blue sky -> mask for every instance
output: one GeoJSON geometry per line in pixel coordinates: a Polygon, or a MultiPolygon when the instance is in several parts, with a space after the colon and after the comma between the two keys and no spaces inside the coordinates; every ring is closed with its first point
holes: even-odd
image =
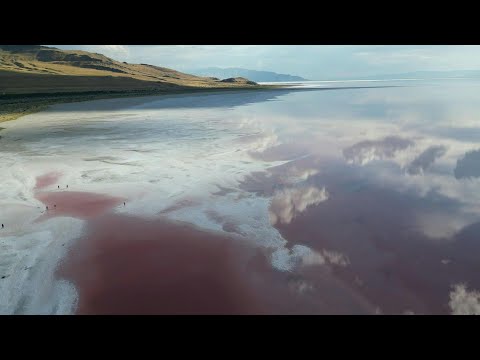
{"type": "Polygon", "coordinates": [[[51,45],[63,49],[78,49],[102,53],[117,60],[135,63],[145,63],[172,68],[182,71],[207,67],[239,67],[257,70],[265,70],[302,76],[311,80],[332,79],[338,77],[360,78],[366,76],[429,70],[439,71],[448,70],[480,70],[480,46],[440,45],[431,46],[383,45],[372,46],[368,45],[320,45],[316,46],[306,45],[299,46],[285,45],[144,45],[51,45]]]}

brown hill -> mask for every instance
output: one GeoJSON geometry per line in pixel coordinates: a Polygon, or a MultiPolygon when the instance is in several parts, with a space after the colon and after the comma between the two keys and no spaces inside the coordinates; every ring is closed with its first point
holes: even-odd
{"type": "Polygon", "coordinates": [[[220,80],[209,77],[201,77],[183,73],[171,69],[145,64],[132,64],[116,61],[100,54],[83,51],[62,50],[45,46],[31,45],[0,45],[0,95],[13,94],[18,94],[96,91],[122,91],[146,89],[167,89],[188,87],[201,88],[221,88],[252,87],[258,85],[246,79],[240,81],[220,80]]]}
{"type": "Polygon", "coordinates": [[[195,76],[170,69],[146,64],[131,64],[114,60],[101,54],[82,51],[62,50],[50,47],[35,45],[0,45],[0,122],[12,120],[32,112],[39,111],[52,104],[62,102],[72,102],[115,97],[127,97],[210,90],[215,89],[253,89],[274,88],[259,85],[246,79],[227,79],[223,81],[216,78],[195,76]]]}
{"type": "Polygon", "coordinates": [[[231,78],[228,78],[220,81],[223,83],[239,84],[248,85],[256,85],[258,84],[254,82],[247,79],[243,77],[235,77],[231,78]]]}

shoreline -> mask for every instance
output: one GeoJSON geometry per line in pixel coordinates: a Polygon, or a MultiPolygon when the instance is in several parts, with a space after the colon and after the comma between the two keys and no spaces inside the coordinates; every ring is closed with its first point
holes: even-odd
{"type": "Polygon", "coordinates": [[[23,116],[43,111],[53,105],[59,104],[83,102],[108,99],[130,98],[153,97],[161,96],[166,97],[170,95],[187,95],[199,93],[231,92],[252,91],[285,90],[286,87],[279,85],[260,85],[256,87],[222,87],[200,88],[183,88],[176,90],[142,90],[110,92],[106,91],[96,92],[94,91],[90,92],[70,93],[66,92],[62,93],[46,93],[16,94],[0,97],[0,123],[17,120],[23,116]]]}

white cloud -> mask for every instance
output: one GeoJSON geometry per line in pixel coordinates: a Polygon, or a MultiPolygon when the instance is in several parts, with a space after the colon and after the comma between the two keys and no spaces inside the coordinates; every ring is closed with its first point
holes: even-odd
{"type": "Polygon", "coordinates": [[[310,205],[318,205],[319,203],[328,199],[328,194],[324,188],[320,189],[314,186],[310,186],[306,187],[288,188],[276,191],[271,201],[269,211],[270,221],[272,225],[276,224],[278,222],[285,224],[289,224],[298,213],[301,213],[307,209],[310,205]]]}
{"type": "Polygon", "coordinates": [[[465,214],[457,214],[449,212],[442,212],[433,211],[425,213],[418,213],[415,215],[416,223],[420,231],[429,238],[438,240],[447,241],[453,240],[454,235],[463,228],[471,223],[470,218],[465,218],[465,214]]]}
{"type": "Polygon", "coordinates": [[[294,183],[307,180],[310,177],[315,175],[319,172],[317,169],[311,168],[300,168],[295,165],[287,169],[286,176],[286,182],[290,183],[294,183]]]}
{"type": "Polygon", "coordinates": [[[332,251],[323,250],[323,255],[328,262],[335,265],[342,266],[347,266],[350,262],[348,258],[344,255],[340,253],[332,251]]]}
{"type": "Polygon", "coordinates": [[[121,61],[143,63],[174,68],[183,71],[207,67],[239,67],[256,70],[266,70],[295,75],[317,80],[344,77],[352,79],[370,75],[407,72],[422,70],[464,70],[480,68],[480,46],[394,46],[390,45],[378,46],[357,45],[353,46],[342,45],[326,46],[302,45],[298,46],[286,45],[124,45],[52,45],[66,49],[85,49],[104,50],[106,55],[121,61]]]}
{"type": "Polygon", "coordinates": [[[387,51],[381,51],[384,49],[377,48],[373,48],[366,51],[360,51],[356,53],[356,57],[372,65],[380,65],[391,64],[396,65],[414,61],[422,63],[428,61],[430,61],[435,58],[430,49],[426,48],[397,48],[394,46],[390,46],[387,51]]]}
{"type": "Polygon", "coordinates": [[[307,253],[303,254],[302,258],[301,256],[301,261],[302,265],[310,266],[313,265],[323,265],[326,263],[326,259],[320,252],[316,252],[316,251],[311,250],[307,253]]]}
{"type": "Polygon", "coordinates": [[[266,150],[279,144],[278,138],[276,134],[269,132],[263,132],[262,134],[249,136],[247,140],[245,136],[241,141],[250,140],[249,146],[251,150],[250,151],[251,155],[256,153],[261,154],[266,150]]]}
{"type": "Polygon", "coordinates": [[[343,154],[348,163],[363,165],[375,160],[380,160],[388,158],[393,158],[397,152],[405,149],[411,146],[413,146],[414,142],[408,139],[401,138],[396,136],[388,136],[383,139],[377,140],[368,140],[357,143],[343,150],[343,154]]]}
{"type": "Polygon", "coordinates": [[[308,266],[313,265],[317,265],[330,264],[340,266],[346,266],[350,263],[348,257],[340,253],[333,251],[324,250],[320,251],[316,251],[310,250],[309,252],[303,255],[302,260],[302,265],[308,266]]]}
{"type": "MultiPolygon", "coordinates": [[[[480,46],[462,46],[458,45],[450,46],[425,46],[421,45],[415,46],[400,46],[388,45],[386,46],[356,47],[354,54],[355,59],[376,68],[385,69],[394,69],[395,67],[404,71],[431,70],[456,70],[461,69],[465,70],[478,68],[480,64],[479,58],[480,52],[480,46]]],[[[392,71],[397,73],[400,71],[392,71]]]]}
{"type": "Polygon", "coordinates": [[[294,245],[289,251],[288,249],[290,259],[293,264],[304,266],[332,265],[339,266],[346,266],[350,263],[348,257],[340,253],[334,251],[324,250],[317,251],[303,245],[294,245]]]}
{"type": "Polygon", "coordinates": [[[465,284],[456,284],[453,291],[450,292],[450,299],[449,304],[451,311],[453,315],[480,315],[480,292],[476,291],[468,291],[465,284]]]}

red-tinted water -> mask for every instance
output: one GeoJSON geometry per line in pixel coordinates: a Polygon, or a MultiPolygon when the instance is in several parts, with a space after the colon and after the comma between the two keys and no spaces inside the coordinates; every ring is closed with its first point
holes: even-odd
{"type": "Polygon", "coordinates": [[[123,203],[125,199],[106,195],[85,192],[63,191],[56,192],[42,192],[36,193],[35,197],[47,206],[50,209],[37,219],[38,221],[57,216],[69,216],[82,219],[86,219],[97,216],[123,203]]]}
{"type": "Polygon", "coordinates": [[[160,219],[151,221],[134,217],[110,214],[90,221],[88,234],[73,245],[58,274],[73,281],[79,292],[78,314],[276,314],[347,313],[352,310],[358,313],[374,312],[372,307],[324,270],[299,273],[295,275],[274,270],[263,252],[239,239],[235,239],[160,219]],[[302,291],[302,284],[314,280],[313,287],[308,291],[302,291]]]}
{"type": "Polygon", "coordinates": [[[37,177],[36,180],[35,190],[40,190],[51,185],[55,184],[59,180],[62,175],[61,173],[57,172],[51,172],[37,177]]]}

